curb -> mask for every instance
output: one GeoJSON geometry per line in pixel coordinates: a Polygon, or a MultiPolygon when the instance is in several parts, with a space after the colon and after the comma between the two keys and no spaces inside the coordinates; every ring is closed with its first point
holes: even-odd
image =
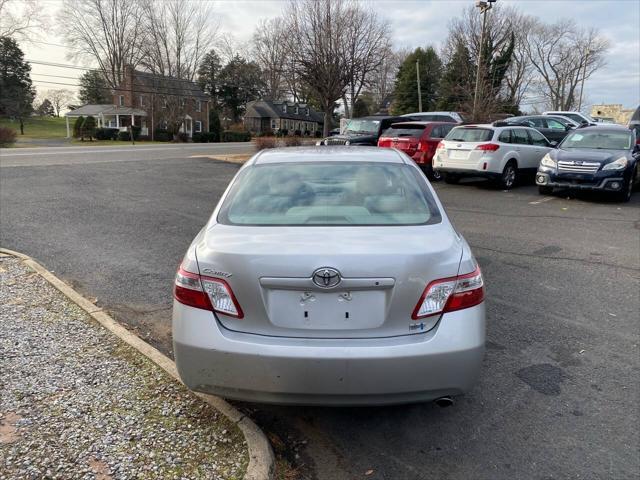
{"type": "MultiPolygon", "coordinates": [[[[30,257],[24,254],[0,247],[0,253],[16,257],[46,280],[68,298],[75,303],[100,324],[120,339],[141,353],[164,370],[173,378],[182,384],[175,365],[172,360],[125,328],[99,307],[85,298],[30,257]]],[[[194,392],[194,394],[216,409],[239,427],[246,441],[249,455],[249,463],[243,480],[272,480],[275,475],[275,461],[272,449],[265,435],[254,422],[223,399],[219,397],[194,392]]]]}

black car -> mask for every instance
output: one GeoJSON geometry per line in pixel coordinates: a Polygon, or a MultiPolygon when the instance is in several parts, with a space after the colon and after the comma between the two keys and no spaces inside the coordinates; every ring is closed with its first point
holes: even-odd
{"type": "Polygon", "coordinates": [[[406,118],[391,116],[368,116],[366,117],[356,118],[349,120],[343,133],[338,135],[328,137],[316,142],[316,145],[343,145],[376,146],[380,135],[395,122],[406,121],[406,118]]]}
{"type": "Polygon", "coordinates": [[[575,123],[568,119],[560,117],[547,115],[531,115],[527,116],[511,117],[500,122],[510,125],[517,125],[531,127],[537,130],[545,136],[548,140],[558,142],[562,141],[570,131],[577,127],[575,123]]]}
{"type": "Polygon", "coordinates": [[[636,144],[635,137],[632,131],[625,127],[612,125],[580,128],[570,132],[557,148],[552,150],[542,158],[536,177],[536,183],[541,194],[551,194],[554,188],[561,188],[604,191],[612,193],[621,201],[628,201],[631,197],[633,188],[640,180],[638,165],[640,158],[640,145],[636,144]]]}

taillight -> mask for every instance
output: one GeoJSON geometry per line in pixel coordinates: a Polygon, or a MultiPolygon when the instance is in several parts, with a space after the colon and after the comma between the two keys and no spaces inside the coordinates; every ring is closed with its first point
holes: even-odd
{"type": "Polygon", "coordinates": [[[442,141],[440,141],[437,146],[436,150],[444,149],[445,147],[444,142],[442,141]]]}
{"type": "Polygon", "coordinates": [[[499,145],[490,143],[486,144],[481,144],[476,147],[475,150],[488,151],[495,151],[499,149],[499,145]]]}
{"type": "Polygon", "coordinates": [[[426,287],[417,304],[411,318],[415,320],[434,315],[464,309],[480,304],[484,299],[484,285],[482,276],[479,265],[473,272],[455,277],[446,278],[433,281],[426,287]]]}
{"type": "Polygon", "coordinates": [[[243,318],[243,312],[235,297],[231,288],[227,282],[221,279],[204,276],[185,271],[181,266],[176,274],[174,285],[174,297],[178,302],[191,307],[214,311],[222,314],[239,318],[243,318]]]}

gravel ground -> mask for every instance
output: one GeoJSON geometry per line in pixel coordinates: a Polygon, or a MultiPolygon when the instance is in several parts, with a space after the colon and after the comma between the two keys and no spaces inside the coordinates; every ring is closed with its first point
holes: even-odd
{"type": "Polygon", "coordinates": [[[241,479],[248,463],[247,448],[240,430],[223,416],[202,402],[151,362],[109,333],[38,275],[12,257],[0,257],[0,479],[101,479],[155,478],[172,479],[192,478],[241,479]]]}

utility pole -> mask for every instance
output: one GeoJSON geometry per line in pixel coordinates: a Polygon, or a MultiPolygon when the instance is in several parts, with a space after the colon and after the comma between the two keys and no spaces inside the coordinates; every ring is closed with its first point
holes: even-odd
{"type": "Polygon", "coordinates": [[[421,86],[420,81],[419,60],[418,58],[416,61],[417,85],[418,97],[418,112],[423,112],[422,105],[421,86]]]}
{"type": "Polygon", "coordinates": [[[480,93],[480,89],[481,67],[483,50],[486,25],[486,14],[492,7],[496,0],[488,0],[486,1],[477,1],[476,4],[483,16],[479,49],[477,66],[475,90],[474,97],[472,117],[473,121],[477,121],[477,117],[478,101],[480,93]]]}
{"type": "Polygon", "coordinates": [[[581,111],[582,102],[583,96],[584,84],[586,75],[586,71],[588,62],[589,54],[590,56],[593,52],[592,50],[588,50],[586,53],[582,79],[581,82],[580,96],[579,97],[578,111],[581,111]]]}

